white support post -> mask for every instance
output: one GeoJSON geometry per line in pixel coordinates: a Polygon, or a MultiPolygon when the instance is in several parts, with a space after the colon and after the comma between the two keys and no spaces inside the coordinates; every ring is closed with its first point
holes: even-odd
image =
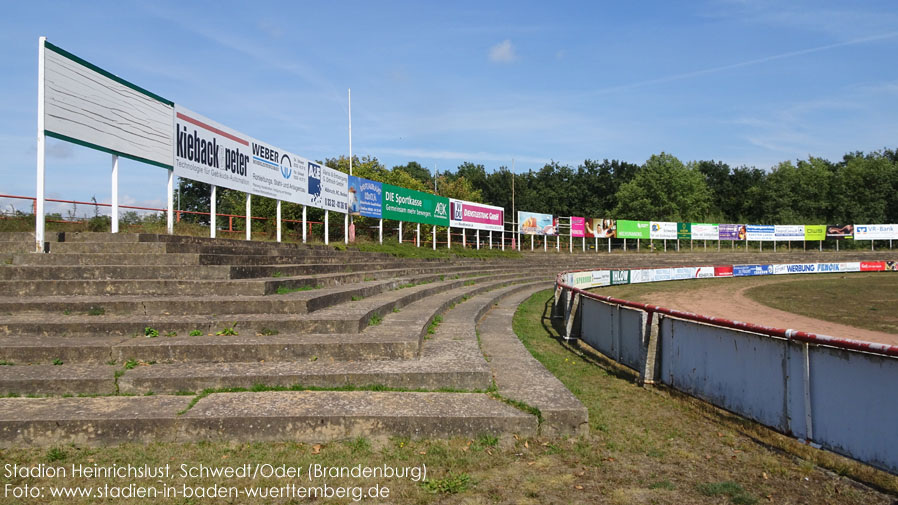
{"type": "Polygon", "coordinates": [[[521,244],[521,235],[518,231],[517,236],[517,249],[520,253],[522,245],[521,244]]]}
{"type": "Polygon", "coordinates": [[[610,254],[612,251],[612,243],[611,245],[612,240],[610,236],[607,240],[608,242],[608,253],[610,254]]]}
{"type": "Polygon", "coordinates": [[[489,249],[492,250],[493,248],[493,243],[492,230],[489,230],[489,249]]]}
{"type": "Polygon", "coordinates": [[[46,37],[39,37],[39,56],[37,122],[36,196],[35,213],[35,252],[40,253],[44,252],[45,222],[45,150],[44,97],[45,77],[44,73],[45,47],[46,37]]]}
{"type": "Polygon", "coordinates": [[[111,194],[111,233],[119,233],[119,216],[118,181],[118,172],[119,164],[117,155],[112,155],[111,194]]]}
{"type": "Polygon", "coordinates": [[[417,223],[416,228],[416,247],[421,247],[420,231],[421,229],[420,223],[417,223]]]}
{"type": "Polygon", "coordinates": [[[477,250],[481,249],[480,248],[480,237],[479,233],[480,231],[478,228],[475,233],[476,247],[477,250]]]}
{"type": "Polygon", "coordinates": [[[210,238],[216,238],[217,221],[217,186],[211,184],[210,205],[210,238]]]}
{"type": "MultiPolygon", "coordinates": [[[[598,237],[596,234],[594,237],[595,241],[595,245],[594,248],[596,253],[598,253],[598,237]]],[[[610,238],[609,241],[610,243],[610,238]]]]}
{"type": "Polygon", "coordinates": [[[307,208],[304,204],[302,207],[302,242],[305,244],[307,241],[307,208]]]}
{"type": "Polygon", "coordinates": [[[250,241],[251,239],[251,193],[246,193],[246,225],[245,227],[246,231],[246,235],[245,240],[250,241]]]}
{"type": "Polygon", "coordinates": [[[585,234],[582,238],[581,236],[582,247],[582,251],[585,252],[585,234]]]}
{"type": "Polygon", "coordinates": [[[664,239],[663,242],[663,248],[664,252],[667,252],[667,239],[664,239]]]}
{"type": "Polygon", "coordinates": [[[623,251],[626,252],[627,250],[627,239],[623,239],[623,251]]]}
{"type": "Polygon", "coordinates": [[[466,231],[463,227],[462,232],[462,237],[463,249],[467,247],[466,240],[466,231]]]}
{"type": "Polygon", "coordinates": [[[282,242],[282,222],[281,224],[282,216],[282,202],[279,200],[277,200],[276,207],[276,217],[277,221],[276,232],[276,236],[277,242],[282,242]]]}
{"type": "Polygon", "coordinates": [[[533,235],[531,235],[531,251],[535,250],[534,249],[535,236],[533,235]]]}
{"type": "Polygon", "coordinates": [[[432,248],[435,252],[436,248],[437,240],[437,227],[433,225],[432,230],[432,248]]]}
{"type": "Polygon", "coordinates": [[[383,220],[382,217],[379,221],[378,229],[379,231],[379,244],[383,244],[383,220]]]}
{"type": "Polygon", "coordinates": [[[447,249],[451,249],[451,226],[449,227],[447,227],[447,249]]]}
{"type": "Polygon", "coordinates": [[[505,233],[504,228],[501,235],[501,250],[504,251],[505,249],[505,233]]]}
{"type": "Polygon", "coordinates": [[[173,234],[174,222],[174,213],[173,208],[174,204],[173,191],[173,169],[168,170],[167,197],[167,234],[173,234]]]}
{"type": "Polygon", "coordinates": [[[326,209],[324,215],[324,241],[325,245],[329,245],[329,213],[326,209]]]}
{"type": "MultiPolygon", "coordinates": [[[[573,249],[573,238],[572,231],[571,229],[569,236],[569,253],[571,253],[572,255],[573,249]]],[[[560,241],[560,237],[559,235],[559,239],[560,241]]]]}
{"type": "Polygon", "coordinates": [[[401,245],[402,241],[402,228],[403,222],[401,221],[399,222],[398,231],[398,241],[401,245]]]}
{"type": "Polygon", "coordinates": [[[544,239],[543,244],[544,242],[544,252],[547,252],[547,247],[548,239],[544,239]]]}
{"type": "MultiPolygon", "coordinates": [[[[556,250],[560,252],[560,235],[559,233],[556,237],[556,250]]],[[[545,244],[547,244],[548,240],[548,237],[545,242],[544,247],[545,250],[547,250],[547,246],[545,244]]]]}
{"type": "Polygon", "coordinates": [[[348,214],[344,214],[344,244],[348,244],[349,240],[349,214],[347,213],[348,214]]]}

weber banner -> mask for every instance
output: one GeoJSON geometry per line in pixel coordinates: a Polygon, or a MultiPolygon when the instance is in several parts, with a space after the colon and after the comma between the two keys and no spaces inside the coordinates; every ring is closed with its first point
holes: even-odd
{"type": "Polygon", "coordinates": [[[349,176],[348,181],[349,186],[348,191],[348,210],[351,215],[378,218],[382,218],[382,183],[354,176],[349,176]]]}
{"type": "Polygon", "coordinates": [[[616,221],[611,219],[590,218],[585,222],[587,237],[610,238],[614,238],[616,235],[616,221]]]}
{"type": "Polygon", "coordinates": [[[695,240],[717,240],[721,238],[719,234],[719,224],[691,223],[692,239],[695,240]]]}
{"type": "Polygon", "coordinates": [[[552,215],[518,211],[517,215],[518,221],[518,232],[527,235],[541,235],[554,236],[556,233],[552,215]]]}
{"type": "Polygon", "coordinates": [[[570,237],[586,237],[585,228],[585,218],[581,217],[570,217],[570,237]]]}
{"type": "Polygon", "coordinates": [[[617,220],[617,238],[626,239],[649,239],[651,230],[650,231],[651,222],[645,221],[617,220]]]}
{"type": "Polygon", "coordinates": [[[504,231],[504,208],[454,199],[450,199],[450,223],[451,227],[472,229],[478,229],[492,231],[504,231]]]}
{"type": "Polygon", "coordinates": [[[174,175],[222,187],[300,204],[310,204],[306,190],[307,161],[299,156],[279,150],[178,105],[175,106],[174,175]]]}
{"type": "Polygon", "coordinates": [[[898,224],[871,224],[863,225],[859,224],[854,226],[854,240],[891,240],[898,239],[898,224]]]}
{"type": "Polygon", "coordinates": [[[651,222],[650,227],[650,239],[662,239],[677,240],[677,222],[651,222]]]}
{"type": "Polygon", "coordinates": [[[441,226],[449,226],[449,202],[448,198],[385,184],[383,184],[383,206],[382,215],[384,219],[429,224],[441,226]]]}

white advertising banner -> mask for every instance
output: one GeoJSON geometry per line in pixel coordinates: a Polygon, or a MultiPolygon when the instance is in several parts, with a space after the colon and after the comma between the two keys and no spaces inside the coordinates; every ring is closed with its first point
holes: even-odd
{"type": "Polygon", "coordinates": [[[652,221],[650,224],[650,239],[664,239],[677,240],[677,222],[656,222],[652,221]]]}
{"type": "Polygon", "coordinates": [[[653,282],[656,280],[655,275],[655,269],[632,269],[630,276],[630,283],[644,283],[653,282]]]}
{"type": "Polygon", "coordinates": [[[702,266],[696,268],[695,278],[711,278],[715,277],[715,268],[712,266],[702,266]]]}
{"type": "Polygon", "coordinates": [[[44,62],[44,128],[47,135],[167,168],[172,167],[172,125],[173,103],[114,75],[50,43],[45,41],[44,62]]]}
{"type": "Polygon", "coordinates": [[[691,223],[691,238],[694,240],[719,240],[719,224],[713,224],[691,223]]]}
{"type": "Polygon", "coordinates": [[[864,225],[854,225],[854,240],[889,240],[898,239],[898,224],[868,224],[864,225]]]}
{"type": "Polygon", "coordinates": [[[775,225],[775,238],[779,241],[801,241],[805,240],[805,225],[775,225]]]}
{"type": "MultiPolygon", "coordinates": [[[[320,201],[320,203],[310,203],[314,206],[330,211],[338,212],[344,214],[348,213],[348,175],[332,168],[308,162],[308,166],[316,165],[321,178],[318,188],[321,192],[317,195],[312,194],[312,183],[309,184],[309,196],[311,202],[320,201]]],[[[310,167],[309,174],[310,181],[311,179],[313,170],[310,167]]]]}

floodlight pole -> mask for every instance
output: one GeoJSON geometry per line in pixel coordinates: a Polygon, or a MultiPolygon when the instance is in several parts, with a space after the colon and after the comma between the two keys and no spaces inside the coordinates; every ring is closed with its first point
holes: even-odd
{"type": "MultiPolygon", "coordinates": [[[[348,124],[349,146],[349,175],[352,176],[352,137],[351,114],[351,88],[348,88],[348,124]]],[[[353,222],[352,218],[347,211],[347,213],[344,217],[344,243],[349,244],[349,224],[353,222]]]]}
{"type": "Polygon", "coordinates": [[[39,40],[39,64],[38,87],[37,147],[36,188],[35,223],[35,252],[39,253],[44,252],[45,218],[45,151],[44,96],[45,75],[44,70],[46,37],[41,36],[39,40]]]}

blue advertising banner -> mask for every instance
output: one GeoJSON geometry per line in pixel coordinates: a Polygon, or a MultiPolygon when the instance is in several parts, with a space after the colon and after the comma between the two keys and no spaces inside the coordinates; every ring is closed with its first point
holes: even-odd
{"type": "Polygon", "coordinates": [[[773,275],[774,269],[772,265],[733,265],[733,277],[744,276],[773,275]]]}
{"type": "Polygon", "coordinates": [[[382,218],[382,183],[368,180],[354,176],[349,176],[348,201],[349,212],[351,215],[378,218],[382,218]]]}

